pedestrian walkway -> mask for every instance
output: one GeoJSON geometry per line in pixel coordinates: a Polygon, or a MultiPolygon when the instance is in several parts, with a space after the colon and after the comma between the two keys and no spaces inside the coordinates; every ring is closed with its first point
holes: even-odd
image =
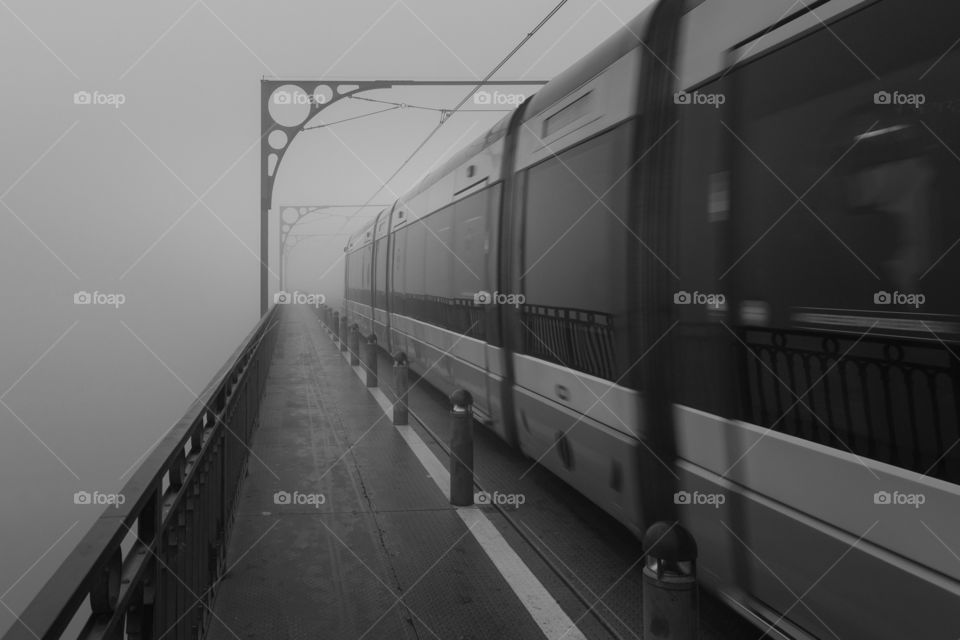
{"type": "Polygon", "coordinates": [[[477,507],[452,508],[442,487],[444,467],[414,432],[395,429],[390,416],[362,383],[308,308],[291,307],[279,326],[280,334],[265,393],[264,406],[240,500],[236,524],[230,539],[226,574],[217,595],[209,639],[367,638],[518,639],[546,637],[574,640],[584,637],[477,507]]]}

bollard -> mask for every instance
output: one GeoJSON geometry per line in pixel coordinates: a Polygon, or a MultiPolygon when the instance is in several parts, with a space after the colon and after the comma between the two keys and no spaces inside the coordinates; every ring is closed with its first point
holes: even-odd
{"type": "Polygon", "coordinates": [[[343,352],[347,351],[348,347],[348,329],[346,314],[341,314],[339,321],[338,332],[340,346],[340,350],[343,352]]]}
{"type": "Polygon", "coordinates": [[[451,394],[450,427],[451,432],[450,449],[450,504],[457,506],[469,506],[474,504],[473,445],[472,395],[464,389],[457,389],[451,394]]]}
{"type": "Polygon", "coordinates": [[[408,425],[408,403],[409,381],[408,361],[405,354],[401,351],[394,354],[394,390],[396,397],[393,408],[393,425],[398,426],[403,426],[408,425]]]}
{"type": "Polygon", "coordinates": [[[336,345],[338,341],[338,337],[336,331],[337,327],[339,327],[339,311],[332,311],[332,326],[327,329],[331,332],[331,337],[336,345]]]}
{"type": "Polygon", "coordinates": [[[356,366],[360,364],[359,354],[360,332],[358,324],[355,323],[351,326],[348,340],[349,340],[348,346],[349,348],[350,357],[349,361],[351,366],[356,366]]]}
{"type": "Polygon", "coordinates": [[[646,562],[642,574],[643,606],[643,639],[696,640],[699,636],[699,598],[696,571],[697,545],[692,535],[678,523],[658,522],[647,529],[643,540],[646,562]]]}
{"type": "Polygon", "coordinates": [[[364,368],[366,372],[366,386],[369,388],[378,387],[378,356],[377,339],[375,333],[371,333],[371,335],[367,338],[364,362],[364,368]]]}

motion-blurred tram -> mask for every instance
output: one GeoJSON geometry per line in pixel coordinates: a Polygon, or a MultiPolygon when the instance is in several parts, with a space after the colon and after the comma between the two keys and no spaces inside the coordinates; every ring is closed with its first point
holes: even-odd
{"type": "Polygon", "coordinates": [[[960,163],[960,4],[946,0],[661,0],[563,73],[348,239],[345,286],[347,318],[391,352],[405,351],[412,369],[445,393],[462,386],[473,394],[476,414],[487,427],[550,470],[639,535],[652,520],[642,480],[655,460],[646,443],[668,430],[677,448],[675,509],[700,546],[700,581],[777,637],[804,638],[957,640],[960,629],[960,163]]]}

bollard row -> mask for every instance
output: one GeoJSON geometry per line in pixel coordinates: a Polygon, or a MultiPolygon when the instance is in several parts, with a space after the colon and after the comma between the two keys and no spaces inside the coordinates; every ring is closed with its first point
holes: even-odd
{"type": "MultiPolygon", "coordinates": [[[[678,523],[657,522],[648,529],[643,540],[646,560],[642,575],[642,617],[643,637],[677,640],[694,640],[699,637],[699,594],[696,573],[697,545],[691,534],[678,523]]],[[[450,503],[455,506],[470,506],[474,504],[474,461],[472,395],[464,389],[457,389],[450,395],[450,503]]],[[[349,351],[351,366],[361,364],[359,326],[355,323],[348,328],[346,315],[325,307],[320,318],[342,351],[349,351]]],[[[399,351],[393,357],[395,400],[393,406],[393,425],[406,427],[409,423],[409,362],[405,352],[399,351]]],[[[372,333],[365,340],[362,363],[366,376],[366,387],[378,387],[378,347],[376,334],[372,333]]]]}
{"type": "Polygon", "coordinates": [[[378,350],[376,334],[372,333],[366,340],[366,349],[364,353],[363,369],[366,371],[366,386],[369,388],[374,388],[378,386],[378,350]]]}
{"type": "Polygon", "coordinates": [[[697,545],[692,535],[679,523],[657,522],[649,527],[644,535],[643,546],[646,556],[645,566],[642,572],[643,624],[643,638],[668,638],[672,640],[697,640],[699,636],[699,598],[696,574],[697,545]]]}
{"type": "Polygon", "coordinates": [[[350,328],[349,332],[348,341],[349,361],[351,366],[356,366],[360,364],[359,354],[360,332],[358,324],[354,323],[350,328]]]}
{"type": "Polygon", "coordinates": [[[472,395],[464,389],[457,389],[451,394],[450,427],[451,436],[450,447],[450,504],[457,506],[469,506],[474,504],[473,424],[472,395]]]}
{"type": "Polygon", "coordinates": [[[406,354],[401,351],[394,354],[394,386],[396,397],[393,409],[393,424],[396,426],[405,426],[409,424],[408,398],[409,390],[409,375],[408,360],[406,354]]]}
{"type": "Polygon", "coordinates": [[[331,310],[329,306],[324,303],[321,305],[319,313],[320,313],[319,318],[321,323],[325,330],[329,332],[330,322],[330,314],[331,310]]]}

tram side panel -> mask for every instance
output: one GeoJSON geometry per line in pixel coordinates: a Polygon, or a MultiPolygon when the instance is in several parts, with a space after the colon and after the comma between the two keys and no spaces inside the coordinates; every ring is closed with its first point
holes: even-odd
{"type": "MultiPolygon", "coordinates": [[[[723,547],[704,549],[726,572],[719,581],[747,592],[754,605],[772,611],[816,636],[895,638],[908,636],[939,637],[959,624],[960,568],[941,542],[960,531],[958,457],[948,444],[956,441],[957,371],[950,352],[958,337],[956,297],[944,294],[960,265],[947,251],[960,232],[954,212],[960,202],[958,163],[945,148],[960,145],[949,89],[960,59],[947,52],[955,39],[945,5],[918,7],[899,0],[885,0],[844,18],[780,48],[774,31],[763,50],[731,72],[725,83],[733,108],[724,128],[707,110],[689,112],[688,130],[707,140],[721,136],[728,163],[703,167],[686,157],[684,180],[698,184],[684,205],[687,234],[681,251],[711,252],[730,304],[712,315],[727,326],[711,332],[710,308],[681,308],[684,376],[694,375],[691,385],[683,383],[676,415],[685,482],[708,484],[727,500],[728,518],[720,522],[699,505],[684,507],[683,516],[699,540],[723,541],[723,547]],[[732,410],[697,391],[707,388],[709,369],[696,368],[695,334],[715,335],[720,354],[728,347],[728,377],[737,381],[732,410]],[[711,220],[712,212],[728,190],[731,204],[727,218],[711,220]],[[924,97],[932,106],[893,104],[894,94],[924,97]],[[685,241],[699,232],[705,240],[702,246],[685,241]]],[[[702,273],[697,255],[689,254],[681,265],[693,274],[702,273]]],[[[706,276],[698,286],[715,287],[706,276]]]]}
{"type": "Polygon", "coordinates": [[[514,247],[512,281],[522,298],[514,330],[517,351],[512,356],[515,380],[513,392],[520,449],[636,532],[642,533],[635,460],[640,426],[639,394],[628,385],[626,301],[628,297],[625,269],[628,244],[634,241],[628,225],[627,201],[635,158],[633,149],[639,52],[633,49],[586,83],[521,123],[517,133],[517,202],[521,203],[515,235],[521,239],[514,247]]]}

